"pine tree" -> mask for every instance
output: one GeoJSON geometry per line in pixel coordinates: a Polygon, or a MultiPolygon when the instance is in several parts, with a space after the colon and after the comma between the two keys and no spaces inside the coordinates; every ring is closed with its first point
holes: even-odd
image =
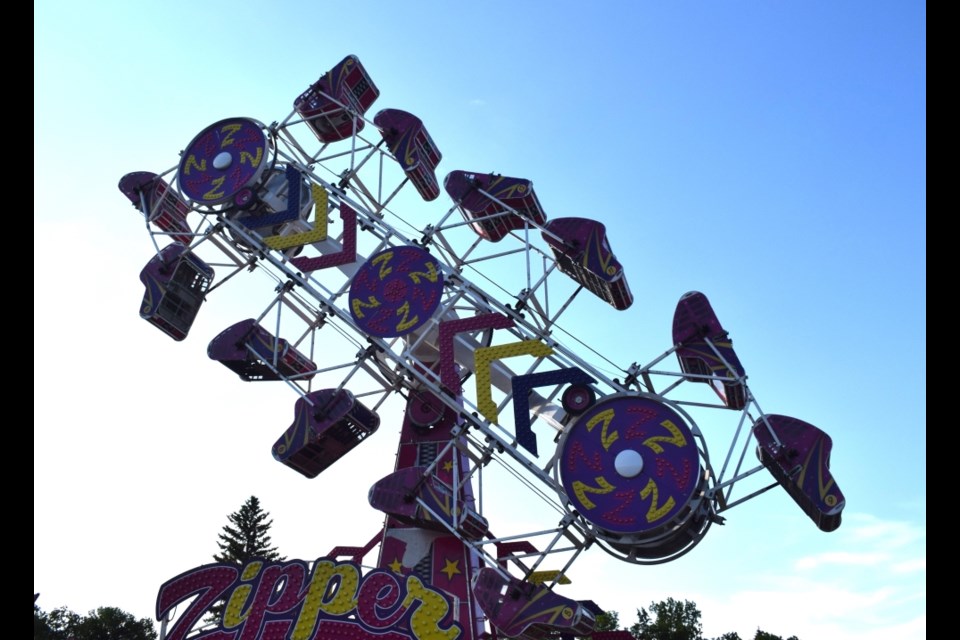
{"type": "Polygon", "coordinates": [[[257,557],[272,561],[281,561],[285,559],[279,555],[276,547],[270,546],[271,538],[268,533],[273,523],[269,518],[269,513],[262,510],[259,500],[256,496],[251,496],[238,511],[228,515],[229,524],[225,526],[220,534],[218,543],[221,553],[213,555],[217,562],[243,565],[252,558],[257,557]]]}
{"type": "MultiPolygon", "coordinates": [[[[262,510],[259,500],[256,496],[251,496],[237,511],[228,515],[229,524],[225,525],[218,537],[218,546],[221,552],[212,556],[217,562],[244,566],[250,559],[259,558],[270,561],[284,561],[285,557],[281,556],[275,546],[271,546],[271,538],[268,533],[273,523],[269,513],[262,510]]],[[[221,601],[210,607],[210,615],[209,622],[219,624],[222,619],[225,603],[221,601]]]]}

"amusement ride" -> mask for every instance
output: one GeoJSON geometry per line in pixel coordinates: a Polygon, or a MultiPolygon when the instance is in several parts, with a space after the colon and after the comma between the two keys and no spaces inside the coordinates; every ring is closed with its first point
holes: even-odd
{"type": "Polygon", "coordinates": [[[594,546],[628,564],[668,563],[691,551],[730,509],[780,485],[822,532],[839,528],[845,500],[829,469],[831,438],[802,419],[762,411],[728,332],[703,293],[691,290],[677,300],[670,343],[647,363],[616,363],[598,355],[561,322],[581,296],[594,296],[612,313],[628,311],[635,300],[602,222],[584,217],[554,217],[543,208],[531,180],[470,169],[436,173],[443,154],[418,116],[396,108],[372,109],[381,92],[357,56],[348,55],[296,97],[287,117],[270,125],[248,117],[227,117],[197,132],[166,172],[137,171],[122,176],[118,188],[143,217],[154,251],[139,275],[145,289],[139,315],[175,341],[187,340],[196,317],[222,288],[255,274],[265,296],[248,298],[251,311],[208,341],[207,355],[246,381],[287,385],[292,392],[292,420],[280,424],[271,456],[288,471],[322,483],[322,473],[382,430],[397,434],[396,464],[368,489],[367,501],[385,515],[383,529],[310,562],[255,560],[240,568],[215,563],[188,571],[160,586],[156,611],[164,640],[187,638],[330,640],[630,638],[626,632],[594,630],[600,606],[561,595],[575,561],[594,546]],[[490,518],[484,487],[493,474],[514,487],[512,499],[536,501],[556,515],[529,532],[490,518]],[[431,224],[417,224],[398,210],[403,197],[450,203],[431,224]],[[223,619],[212,627],[204,618],[210,603],[226,601],[223,619]],[[761,487],[738,492],[741,480],[768,473],[761,487]],[[716,459],[708,453],[706,433],[714,446],[725,447],[716,459]],[[385,413],[399,397],[403,415],[385,413]]]}

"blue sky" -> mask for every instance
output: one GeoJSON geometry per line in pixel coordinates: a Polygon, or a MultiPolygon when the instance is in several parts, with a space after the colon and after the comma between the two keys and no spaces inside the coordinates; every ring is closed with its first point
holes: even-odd
{"type": "MultiPolygon", "coordinates": [[[[143,291],[137,275],[154,250],[140,217],[116,188],[121,175],[137,170],[166,171],[198,131],[225,117],[246,116],[268,123],[287,116],[295,96],[348,53],[359,56],[382,92],[372,111],[393,106],[419,115],[444,155],[437,174],[459,169],[529,178],[550,217],[587,216],[605,222],[637,301],[625,312],[586,303],[568,319],[577,336],[616,362],[646,362],[670,347],[670,324],[677,299],[688,290],[704,291],[732,336],[761,407],[814,423],[833,437],[832,471],[847,499],[843,524],[835,533],[820,533],[782,490],[771,491],[732,510],[695,550],[675,562],[652,567],[623,564],[594,548],[574,566],[569,596],[594,599],[632,623],[635,609],[668,597],[693,600],[701,608],[706,638],[734,630],[747,639],[758,627],[785,637],[887,640],[926,637],[926,271],[926,5],[908,2],[647,3],[491,2],[468,6],[437,2],[333,2],[73,3],[49,0],[34,3],[34,380],[34,587],[43,609],[114,606],[151,618],[158,586],[183,571],[210,561],[225,517],[255,493],[274,518],[273,538],[286,556],[312,560],[337,545],[366,542],[383,520],[365,501],[369,483],[391,470],[394,445],[389,419],[357,463],[308,481],[273,461],[268,450],[292,418],[293,396],[287,388],[241,382],[205,356],[205,345],[220,329],[263,310],[243,306],[255,293],[239,283],[222,303],[205,305],[187,341],[175,343],[137,316],[143,291]]],[[[411,199],[410,214],[426,223],[451,205],[443,193],[430,207],[411,199]]]]}

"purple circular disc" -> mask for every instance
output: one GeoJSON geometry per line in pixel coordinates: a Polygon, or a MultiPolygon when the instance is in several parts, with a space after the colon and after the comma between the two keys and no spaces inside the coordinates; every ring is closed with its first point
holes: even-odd
{"type": "Polygon", "coordinates": [[[239,117],[225,119],[208,126],[195,137],[183,152],[177,173],[177,177],[181,192],[194,203],[211,206],[229,201],[240,191],[256,183],[267,165],[267,137],[261,125],[253,120],[239,117]]]}
{"type": "Polygon", "coordinates": [[[407,416],[414,425],[422,428],[431,427],[441,421],[450,410],[436,395],[429,391],[425,390],[412,392],[407,407],[407,416]]]}
{"type": "Polygon", "coordinates": [[[658,531],[686,512],[685,508],[697,489],[700,475],[700,453],[691,431],[679,413],[664,401],[648,395],[624,395],[609,396],[597,402],[579,417],[564,437],[558,463],[563,489],[579,514],[601,529],[618,534],[642,534],[658,531]]]}
{"type": "Polygon", "coordinates": [[[413,331],[428,321],[439,305],[443,288],[443,274],[436,259],[427,251],[418,247],[404,246],[387,249],[372,256],[358,271],[350,284],[349,303],[352,316],[358,327],[369,335],[385,338],[401,336],[413,331]]]}

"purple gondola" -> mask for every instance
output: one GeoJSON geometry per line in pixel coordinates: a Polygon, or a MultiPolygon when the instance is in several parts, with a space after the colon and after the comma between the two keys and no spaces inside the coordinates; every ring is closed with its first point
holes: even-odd
{"type": "Polygon", "coordinates": [[[431,201],[439,196],[440,190],[435,170],[442,157],[442,155],[420,119],[410,113],[396,109],[383,109],[374,117],[374,121],[389,149],[424,200],[431,201]]]}
{"type": "Polygon", "coordinates": [[[161,230],[169,234],[174,241],[186,245],[190,244],[192,237],[191,229],[186,219],[191,207],[175,191],[171,190],[167,182],[154,173],[145,171],[127,173],[120,180],[118,188],[147,219],[161,230]]]}
{"type": "Polygon", "coordinates": [[[299,398],[295,404],[295,417],[293,423],[276,442],[272,450],[274,458],[309,478],[315,477],[354,448],[379,428],[380,417],[362,404],[346,389],[322,389],[299,398]]]}
{"type": "Polygon", "coordinates": [[[822,531],[829,532],[839,528],[841,521],[841,513],[845,505],[845,499],[829,470],[832,440],[826,433],[814,426],[795,418],[770,414],[757,420],[751,429],[758,442],[757,455],[762,463],[801,508],[822,531]]]}
{"type": "Polygon", "coordinates": [[[534,191],[532,181],[493,174],[478,174],[457,170],[446,175],[444,187],[448,194],[457,204],[464,217],[481,237],[492,242],[498,242],[511,231],[522,229],[530,224],[543,225],[546,221],[546,216],[534,191]]]}
{"type": "Polygon", "coordinates": [[[163,248],[158,255],[154,256],[141,271],[140,278],[145,287],[140,313],[141,317],[153,324],[177,341],[183,340],[188,333],[204,300],[204,296],[214,277],[214,270],[180,243],[173,243],[163,248]]]}
{"type": "Polygon", "coordinates": [[[363,116],[379,95],[379,91],[364,67],[355,55],[348,55],[338,64],[322,76],[294,101],[294,109],[306,122],[321,142],[328,143],[345,139],[362,130],[365,123],[363,116]]]}
{"type": "Polygon", "coordinates": [[[451,529],[456,530],[467,539],[479,540],[488,533],[488,521],[465,504],[462,495],[455,506],[453,489],[432,473],[427,473],[427,467],[415,466],[397,470],[374,484],[369,491],[368,500],[373,507],[408,524],[419,527],[445,532],[451,529]]]}
{"type": "Polygon", "coordinates": [[[574,217],[553,219],[547,223],[542,233],[543,237],[552,250],[560,270],[584,287],[619,310],[625,310],[633,304],[633,297],[626,280],[623,268],[610,248],[604,224],[591,219],[574,217]]]}
{"type": "Polygon", "coordinates": [[[589,636],[595,625],[596,619],[592,611],[583,603],[558,595],[544,585],[519,580],[512,577],[505,577],[503,573],[492,567],[485,567],[478,572],[473,590],[478,603],[494,627],[508,637],[519,640],[538,640],[555,637],[561,634],[572,636],[589,636]]]}
{"type": "Polygon", "coordinates": [[[673,320],[673,339],[682,371],[687,374],[687,381],[708,383],[727,408],[740,410],[746,406],[747,394],[744,369],[739,360],[727,331],[723,329],[706,296],[699,292],[692,291],[683,295],[678,303],[673,320]]]}
{"type": "Polygon", "coordinates": [[[308,358],[293,347],[284,339],[275,337],[251,318],[232,325],[223,331],[211,341],[208,347],[208,356],[212,359],[220,362],[240,376],[244,381],[267,381],[293,378],[307,380],[313,379],[316,365],[308,358]]]}

